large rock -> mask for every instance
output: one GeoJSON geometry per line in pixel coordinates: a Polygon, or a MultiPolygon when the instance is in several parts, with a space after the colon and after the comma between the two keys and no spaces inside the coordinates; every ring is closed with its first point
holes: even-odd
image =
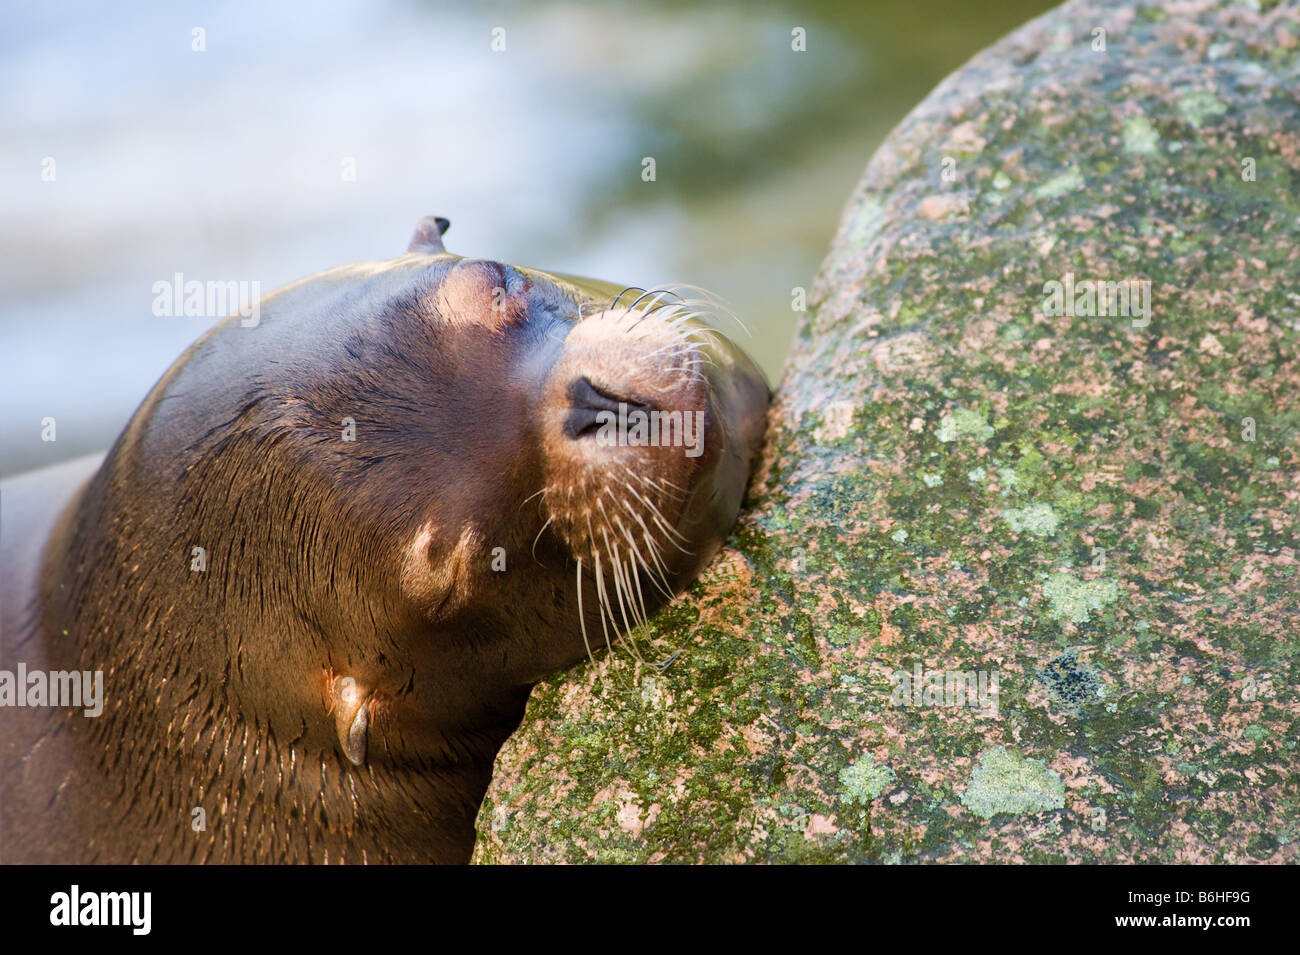
{"type": "Polygon", "coordinates": [[[733,545],[639,645],[648,657],[682,651],[666,670],[639,663],[624,649],[536,688],[524,725],[503,751],[479,820],[478,861],[1300,861],[1300,578],[1297,574],[1300,267],[1300,9],[1269,4],[1192,2],[1131,6],[1077,2],[1029,24],[950,77],[895,132],[868,167],[817,282],[779,390],[765,462],[733,545]],[[963,670],[998,682],[997,707],[960,705],[925,681],[963,670]],[[1149,282],[1149,314],[1137,284],[1128,315],[1088,314],[1087,283],[1149,282]]]}

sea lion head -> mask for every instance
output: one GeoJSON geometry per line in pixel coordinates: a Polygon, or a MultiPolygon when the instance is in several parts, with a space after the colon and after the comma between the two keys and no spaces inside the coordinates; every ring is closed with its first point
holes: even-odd
{"type": "MultiPolygon", "coordinates": [[[[680,290],[625,288],[493,262],[448,256],[441,242],[447,220],[428,218],[417,227],[410,252],[449,260],[431,300],[434,321],[455,328],[459,373],[496,382],[504,412],[495,435],[480,435],[464,453],[480,456],[496,437],[504,451],[492,472],[475,483],[496,500],[450,513],[425,525],[407,581],[418,582],[422,565],[445,585],[430,589],[444,603],[430,609],[435,615],[450,608],[446,594],[462,564],[490,567],[490,547],[527,544],[529,557],[537,566],[562,564],[580,604],[574,621],[589,653],[588,618],[595,614],[604,640],[630,629],[689,582],[715,553],[736,520],[771,394],[760,370],[735,344],[705,321],[721,312],[709,297],[680,290]],[[479,519],[487,513],[503,518],[494,528],[479,519]]],[[[470,573],[462,575],[461,604],[476,590],[470,573]]],[[[483,591],[490,594],[492,580],[479,576],[483,591]]],[[[458,391],[473,392],[482,388],[467,381],[458,391]]],[[[557,649],[569,656],[573,648],[561,640],[557,649]]]]}

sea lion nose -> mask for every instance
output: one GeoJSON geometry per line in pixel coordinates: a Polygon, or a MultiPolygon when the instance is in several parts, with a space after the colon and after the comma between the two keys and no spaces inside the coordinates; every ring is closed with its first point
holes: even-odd
{"type": "Polygon", "coordinates": [[[617,422],[621,412],[624,419],[633,411],[649,412],[653,407],[648,403],[615,393],[606,388],[598,388],[585,376],[571,382],[567,390],[570,407],[564,423],[564,435],[572,440],[595,435],[603,424],[617,422]]]}

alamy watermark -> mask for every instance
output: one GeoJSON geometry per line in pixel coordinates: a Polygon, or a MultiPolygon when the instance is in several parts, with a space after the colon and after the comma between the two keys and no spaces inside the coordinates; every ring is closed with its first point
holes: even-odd
{"type": "Polygon", "coordinates": [[[204,282],[185,279],[183,273],[175,273],[172,279],[155,281],[152,286],[153,299],[152,310],[156,317],[196,317],[217,319],[238,313],[242,327],[256,327],[260,322],[260,308],[261,288],[260,280],[211,280],[204,282]]]}
{"type": "Polygon", "coordinates": [[[983,670],[926,670],[918,661],[912,671],[900,670],[891,673],[890,681],[893,688],[890,699],[891,705],[898,707],[967,707],[975,710],[979,716],[996,718],[999,713],[999,672],[983,670]]]}
{"type": "Polygon", "coordinates": [[[151,930],[151,913],[152,893],[148,891],[84,891],[74,883],[67,892],[56,892],[50,897],[51,909],[49,919],[51,926],[116,926],[129,927],[136,936],[148,935],[151,930]]]}
{"type": "Polygon", "coordinates": [[[28,671],[25,663],[19,662],[16,671],[0,670],[0,707],[43,707],[48,706],[82,708],[85,717],[99,717],[103,710],[103,671],[28,671]]]}
{"type": "Polygon", "coordinates": [[[595,436],[598,443],[606,446],[633,447],[655,446],[684,447],[686,457],[699,457],[703,452],[704,411],[685,412],[677,411],[645,410],[639,407],[630,408],[626,402],[619,402],[619,412],[604,410],[597,412],[595,420],[599,427],[595,436]]]}
{"type": "Polygon", "coordinates": [[[1086,279],[1076,280],[1074,273],[1068,271],[1059,280],[1053,279],[1044,283],[1042,308],[1044,316],[1095,317],[1131,317],[1133,328],[1145,328],[1151,323],[1151,281],[1143,279],[1129,279],[1118,281],[1097,281],[1086,279]]]}

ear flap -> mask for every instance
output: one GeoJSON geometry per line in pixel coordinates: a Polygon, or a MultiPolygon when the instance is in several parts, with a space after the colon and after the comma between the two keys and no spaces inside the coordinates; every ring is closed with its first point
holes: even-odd
{"type": "Polygon", "coordinates": [[[440,237],[450,228],[450,222],[446,218],[431,216],[426,216],[418,223],[407,250],[409,252],[421,252],[429,254],[437,254],[447,252],[440,237]]]}

